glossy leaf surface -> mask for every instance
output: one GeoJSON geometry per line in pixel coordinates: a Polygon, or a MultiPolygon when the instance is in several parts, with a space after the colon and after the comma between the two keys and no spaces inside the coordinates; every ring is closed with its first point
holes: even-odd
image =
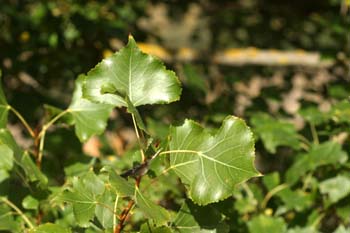
{"type": "Polygon", "coordinates": [[[68,110],[73,117],[75,126],[75,130],[76,134],[81,141],[85,141],[92,136],[96,134],[101,134],[105,129],[107,125],[107,121],[110,114],[113,108],[113,105],[104,104],[100,104],[94,103],[86,99],[82,98],[82,87],[84,76],[80,76],[75,83],[75,89],[71,105],[68,108],[68,110]]]}
{"type": "Polygon", "coordinates": [[[83,92],[85,97],[93,101],[109,104],[116,106],[127,106],[125,99],[126,95],[135,107],[147,104],[159,104],[172,102],[178,100],[181,93],[181,88],[178,80],[174,72],[167,70],[164,66],[161,61],[149,55],[142,53],[134,40],[130,35],[128,45],[110,57],[105,59],[94,68],[89,71],[85,79],[83,92]]]}
{"type": "Polygon", "coordinates": [[[222,200],[232,195],[235,185],[259,174],[254,167],[254,140],[251,132],[242,119],[234,117],[227,117],[220,128],[215,135],[211,135],[195,122],[188,120],[181,126],[171,128],[171,140],[169,145],[171,150],[170,161],[171,165],[184,184],[186,184],[189,190],[188,194],[193,201],[198,204],[204,205],[222,200]]]}

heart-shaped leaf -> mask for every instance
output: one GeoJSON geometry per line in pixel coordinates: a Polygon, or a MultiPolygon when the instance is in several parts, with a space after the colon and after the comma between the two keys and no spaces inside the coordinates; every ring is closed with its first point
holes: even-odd
{"type": "Polygon", "coordinates": [[[188,120],[180,127],[172,127],[170,132],[171,140],[169,145],[171,153],[170,158],[170,162],[171,166],[184,183],[189,186],[189,196],[197,204],[204,205],[222,200],[232,195],[235,185],[259,174],[256,170],[253,163],[254,159],[254,141],[252,133],[243,120],[230,116],[225,119],[221,127],[215,135],[212,135],[207,132],[199,125],[192,121],[188,120]]]}
{"type": "Polygon", "coordinates": [[[74,121],[76,134],[81,141],[85,141],[93,135],[102,133],[106,127],[108,118],[113,108],[113,105],[104,104],[100,104],[94,103],[86,99],[82,98],[82,87],[84,76],[80,76],[75,83],[75,89],[71,105],[68,107],[68,111],[70,112],[73,117],[74,121]]]}
{"type": "Polygon", "coordinates": [[[181,88],[177,77],[174,72],[167,70],[160,60],[141,52],[133,38],[130,36],[127,46],[107,59],[105,59],[94,68],[88,72],[87,76],[84,81],[83,92],[84,97],[96,102],[111,104],[115,106],[127,106],[125,99],[126,95],[135,107],[142,105],[168,103],[178,100],[181,93],[181,88]]]}

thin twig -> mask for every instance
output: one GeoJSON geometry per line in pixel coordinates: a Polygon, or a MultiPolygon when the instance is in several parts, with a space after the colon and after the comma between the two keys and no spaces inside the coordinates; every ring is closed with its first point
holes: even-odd
{"type": "Polygon", "coordinates": [[[37,145],[39,140],[39,148],[37,154],[37,158],[36,163],[38,168],[40,169],[43,155],[43,151],[44,147],[45,139],[46,132],[48,129],[50,127],[58,120],[67,113],[69,112],[69,109],[66,109],[57,115],[51,120],[48,123],[44,124],[40,132],[35,138],[35,144],[37,145]]]}
{"type": "Polygon", "coordinates": [[[43,133],[40,138],[39,148],[38,152],[37,161],[36,159],[37,166],[40,170],[41,166],[41,164],[43,153],[44,146],[45,140],[46,131],[42,131],[43,133]]]}
{"type": "Polygon", "coordinates": [[[71,110],[67,109],[63,111],[57,115],[50,121],[47,123],[43,125],[42,129],[39,134],[38,137],[39,139],[42,135],[43,134],[44,134],[46,130],[50,127],[60,118],[70,111],[71,110]]]}
{"type": "Polygon", "coordinates": [[[146,159],[143,149],[142,150],[143,146],[141,140],[141,139],[138,129],[136,121],[134,114],[131,114],[132,116],[133,123],[134,127],[138,142],[139,145],[142,158],[142,162],[144,162],[146,159]]]}
{"type": "Polygon", "coordinates": [[[119,195],[117,194],[114,205],[114,211],[113,226],[113,232],[118,232],[117,229],[118,225],[117,224],[117,220],[118,216],[116,215],[117,211],[117,207],[119,198],[119,195]]]}
{"type": "Polygon", "coordinates": [[[272,196],[286,188],[290,186],[287,184],[282,184],[280,185],[279,185],[270,190],[266,195],[261,205],[261,208],[264,209],[266,208],[268,202],[272,197],[272,196]]]}
{"type": "Polygon", "coordinates": [[[16,205],[6,198],[0,198],[1,202],[2,201],[17,212],[21,217],[27,224],[30,229],[33,229],[34,227],[34,225],[32,223],[27,217],[16,205]]]}
{"type": "Polygon", "coordinates": [[[319,144],[319,141],[317,131],[315,125],[312,123],[310,123],[310,127],[313,139],[313,141],[315,144],[319,144]]]}
{"type": "Polygon", "coordinates": [[[9,105],[8,104],[7,108],[14,113],[17,117],[22,123],[25,127],[30,135],[30,136],[34,138],[35,136],[35,134],[33,130],[29,125],[28,123],[24,118],[16,109],[9,105]]]}

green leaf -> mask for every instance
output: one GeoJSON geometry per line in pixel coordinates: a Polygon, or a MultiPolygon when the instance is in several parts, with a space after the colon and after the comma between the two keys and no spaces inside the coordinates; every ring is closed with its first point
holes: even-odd
{"type": "Polygon", "coordinates": [[[341,225],[333,232],[336,233],[350,233],[350,228],[346,228],[342,225],[341,225]]]}
{"type": "Polygon", "coordinates": [[[132,197],[130,196],[134,196],[135,192],[135,184],[132,183],[123,178],[116,173],[111,167],[107,166],[103,168],[102,167],[101,172],[107,171],[109,175],[109,181],[112,187],[115,191],[116,193],[122,197],[127,196],[132,197]]]}
{"type": "Polygon", "coordinates": [[[13,152],[14,158],[17,163],[20,161],[23,153],[21,149],[18,146],[11,134],[7,129],[0,129],[0,144],[3,144],[9,147],[13,152]]]}
{"type": "Polygon", "coordinates": [[[103,193],[105,189],[104,184],[93,172],[90,172],[81,177],[73,177],[72,184],[74,185],[70,191],[66,190],[62,195],[62,199],[65,201],[73,204],[73,210],[75,218],[78,224],[83,227],[88,227],[90,223],[88,222],[94,217],[96,205],[98,204],[98,200],[103,193]]]}
{"type": "Polygon", "coordinates": [[[113,212],[114,206],[114,201],[111,194],[108,190],[105,190],[105,191],[102,196],[100,196],[98,200],[99,204],[96,206],[95,213],[97,218],[101,224],[105,229],[110,228],[113,226],[113,222],[114,216],[113,212]]]}
{"type": "Polygon", "coordinates": [[[0,129],[0,145],[3,144],[7,146],[13,151],[14,159],[15,163],[21,167],[24,171],[29,181],[34,182],[38,182],[38,184],[42,189],[46,188],[48,182],[47,178],[38,168],[35,164],[30,156],[27,151],[23,152],[18,146],[10,133],[7,129],[0,129]]]}
{"type": "Polygon", "coordinates": [[[338,103],[337,103],[332,107],[331,114],[333,120],[338,123],[350,123],[350,103],[348,100],[344,100],[338,103]]]}
{"type": "Polygon", "coordinates": [[[71,233],[71,230],[69,228],[63,227],[57,224],[50,223],[46,223],[44,224],[39,226],[35,228],[30,230],[29,233],[71,233]]]}
{"type": "Polygon", "coordinates": [[[1,144],[0,147],[0,171],[1,173],[0,178],[0,182],[1,182],[9,176],[8,172],[12,170],[13,166],[14,157],[13,152],[7,145],[3,144],[1,144]]]}
{"type": "Polygon", "coordinates": [[[300,115],[307,121],[315,125],[318,125],[324,123],[329,119],[331,115],[327,113],[321,112],[320,111],[317,107],[307,107],[309,108],[301,109],[299,112],[300,115]]]}
{"type": "Polygon", "coordinates": [[[150,224],[146,223],[145,223],[141,226],[140,233],[172,233],[173,231],[172,232],[171,228],[165,226],[155,227],[150,224]]]}
{"type": "Polygon", "coordinates": [[[47,187],[48,181],[47,177],[41,172],[33,161],[28,152],[26,151],[25,151],[20,162],[21,167],[22,167],[26,174],[28,178],[31,182],[35,182],[37,181],[40,188],[44,189],[47,187]]]}
{"type": "Polygon", "coordinates": [[[22,206],[26,209],[30,209],[35,210],[37,209],[39,205],[39,201],[33,197],[29,195],[25,197],[22,201],[22,206]]]}
{"type": "Polygon", "coordinates": [[[169,103],[178,100],[181,93],[181,88],[178,80],[174,72],[167,70],[164,66],[161,61],[149,55],[142,53],[137,46],[133,38],[130,35],[128,45],[107,59],[105,59],[94,68],[88,72],[84,85],[83,92],[84,97],[96,102],[111,104],[115,106],[126,106],[125,97],[127,96],[135,107],[148,104],[156,104],[169,103]]]}
{"type": "Polygon", "coordinates": [[[291,229],[288,229],[287,233],[318,233],[318,231],[312,227],[308,226],[310,227],[308,227],[303,228],[297,227],[291,229]]]}
{"type": "Polygon", "coordinates": [[[7,102],[6,98],[4,94],[2,86],[2,82],[1,73],[0,74],[0,128],[5,128],[7,123],[8,115],[8,114],[10,107],[7,102]]]}
{"type": "Polygon", "coordinates": [[[106,104],[100,104],[94,103],[82,97],[82,89],[83,81],[85,77],[82,75],[76,80],[75,85],[76,85],[71,104],[68,108],[68,110],[73,117],[73,119],[75,126],[75,130],[76,134],[81,141],[85,141],[92,136],[96,134],[101,134],[105,129],[107,125],[107,121],[112,110],[114,106],[106,104]]]}
{"type": "Polygon", "coordinates": [[[290,209],[288,210],[294,209],[299,212],[304,210],[312,206],[315,198],[315,197],[316,196],[309,192],[304,192],[303,190],[299,190],[299,189],[294,191],[289,188],[285,188],[277,193],[276,195],[281,198],[285,205],[285,208],[290,209]]]}
{"type": "Polygon", "coordinates": [[[255,131],[261,139],[267,151],[271,153],[276,153],[276,148],[279,146],[288,146],[294,149],[300,149],[300,144],[298,138],[297,132],[293,124],[275,119],[270,116],[266,114],[257,114],[252,117],[251,122],[254,127],[255,131]]]}
{"type": "Polygon", "coordinates": [[[200,76],[198,72],[194,66],[189,64],[185,64],[183,67],[183,69],[184,75],[186,79],[186,83],[190,88],[197,89],[205,93],[208,91],[208,87],[206,85],[204,78],[200,76]]]}
{"type": "Polygon", "coordinates": [[[323,195],[324,194],[328,195],[328,198],[331,203],[335,203],[342,199],[350,194],[350,178],[346,176],[342,175],[337,175],[336,177],[328,179],[324,181],[319,184],[320,191],[323,195]]]}
{"type": "Polygon", "coordinates": [[[293,184],[298,181],[299,177],[304,176],[308,171],[313,171],[320,166],[331,164],[345,163],[347,160],[347,154],[343,151],[338,143],[331,141],[329,141],[322,144],[317,145],[317,144],[313,145],[308,153],[302,154],[297,157],[294,164],[288,170],[286,174],[286,179],[289,184],[293,184]]]}
{"type": "Polygon", "coordinates": [[[200,125],[190,120],[186,120],[182,126],[171,128],[170,133],[171,139],[169,144],[171,153],[170,158],[170,163],[176,174],[181,178],[182,182],[188,186],[190,198],[197,204],[204,205],[222,200],[232,195],[236,185],[252,177],[259,175],[254,166],[254,140],[251,132],[242,119],[231,116],[225,119],[221,127],[217,132],[216,135],[212,135],[204,130],[200,125]]]}
{"type": "Polygon", "coordinates": [[[170,220],[170,216],[167,210],[160,206],[155,204],[144,196],[142,194],[138,188],[136,186],[135,195],[136,203],[137,205],[146,216],[148,218],[153,220],[156,226],[160,226],[165,224],[170,220]]]}
{"type": "Polygon", "coordinates": [[[278,217],[271,217],[264,215],[260,215],[255,217],[249,222],[248,223],[248,228],[250,233],[260,233],[264,232],[269,233],[282,233],[286,232],[287,228],[286,224],[282,218],[278,217]]]}
{"type": "Polygon", "coordinates": [[[16,232],[20,232],[20,222],[15,220],[14,216],[11,209],[6,205],[0,205],[0,229],[1,233],[3,231],[7,232],[9,231],[16,232]]]}
{"type": "Polygon", "coordinates": [[[269,191],[274,188],[280,184],[280,177],[278,172],[272,172],[274,173],[264,174],[263,181],[263,182],[265,186],[269,191]]]}
{"type": "Polygon", "coordinates": [[[132,114],[135,118],[136,123],[139,128],[145,132],[148,133],[145,125],[141,117],[141,116],[136,108],[132,103],[128,97],[127,95],[125,99],[127,106],[127,111],[132,114]]]}
{"type": "Polygon", "coordinates": [[[174,222],[177,232],[184,233],[201,233],[210,232],[214,233],[216,232],[220,233],[224,233],[229,231],[228,227],[222,220],[221,213],[214,207],[210,205],[206,206],[199,206],[188,200],[182,205],[182,206],[175,218],[174,222]]]}

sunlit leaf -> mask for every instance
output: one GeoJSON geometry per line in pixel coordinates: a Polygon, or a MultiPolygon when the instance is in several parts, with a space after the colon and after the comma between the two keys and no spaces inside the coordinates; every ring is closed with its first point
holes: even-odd
{"type": "Polygon", "coordinates": [[[335,104],[336,105],[332,106],[331,113],[332,119],[336,122],[342,123],[342,122],[346,123],[350,123],[350,103],[348,100],[344,100],[340,102],[335,104]]]}
{"type": "Polygon", "coordinates": [[[102,196],[100,196],[98,200],[99,204],[96,206],[95,213],[97,218],[101,224],[104,228],[110,228],[113,226],[113,222],[114,216],[113,211],[114,205],[114,201],[110,192],[106,190],[105,191],[102,196]]]}
{"type": "Polygon", "coordinates": [[[190,120],[186,120],[182,126],[176,127],[172,127],[170,132],[171,140],[169,145],[171,150],[170,161],[171,166],[181,179],[183,183],[187,185],[189,190],[188,194],[193,201],[198,204],[203,205],[219,201],[231,196],[237,184],[255,176],[259,175],[254,166],[254,140],[251,132],[242,119],[230,116],[226,118],[221,127],[214,136],[205,131],[201,126],[190,120]]]}
{"type": "Polygon", "coordinates": [[[104,104],[100,104],[94,103],[86,99],[82,98],[82,87],[84,76],[80,76],[75,83],[75,89],[72,100],[71,104],[68,108],[68,110],[73,117],[75,126],[75,130],[76,134],[81,141],[85,141],[93,135],[97,134],[101,134],[105,129],[107,125],[107,121],[110,114],[113,108],[113,105],[104,104]]]}
{"type": "Polygon", "coordinates": [[[165,224],[170,220],[170,216],[167,210],[160,206],[155,204],[143,195],[138,188],[136,188],[135,197],[137,206],[138,206],[145,215],[148,218],[153,220],[155,224],[155,225],[160,226],[165,224]]]}
{"type": "Polygon", "coordinates": [[[254,127],[255,131],[261,139],[267,151],[271,153],[276,153],[276,148],[279,146],[288,146],[295,149],[299,149],[300,145],[295,127],[290,123],[275,119],[270,116],[266,114],[257,114],[252,117],[251,122],[254,127]]]}
{"type": "Polygon", "coordinates": [[[37,209],[39,205],[39,201],[33,197],[29,195],[25,197],[22,201],[22,206],[26,209],[30,209],[35,210],[37,209]]]}
{"type": "Polygon", "coordinates": [[[57,224],[50,223],[46,223],[44,224],[39,226],[35,228],[30,230],[29,233],[71,233],[71,230],[69,228],[63,227],[57,224]]]}
{"type": "Polygon", "coordinates": [[[250,233],[260,233],[264,232],[273,233],[282,233],[286,232],[287,228],[286,224],[282,218],[278,217],[271,217],[264,215],[260,215],[255,217],[249,222],[248,223],[248,228],[250,233]]]}
{"type": "Polygon", "coordinates": [[[128,45],[122,49],[117,53],[106,59],[105,59],[94,68],[88,72],[83,89],[83,96],[93,101],[109,104],[116,106],[127,106],[125,99],[127,95],[134,107],[147,104],[159,104],[172,102],[178,100],[181,92],[181,88],[178,80],[174,72],[167,70],[164,66],[161,61],[149,55],[142,53],[137,46],[133,38],[130,36],[128,45]]]}
{"type": "Polygon", "coordinates": [[[320,192],[327,195],[329,200],[331,203],[335,203],[342,199],[350,194],[350,177],[349,177],[342,175],[338,175],[338,176],[326,180],[321,182],[319,185],[320,189],[320,192]]]}

